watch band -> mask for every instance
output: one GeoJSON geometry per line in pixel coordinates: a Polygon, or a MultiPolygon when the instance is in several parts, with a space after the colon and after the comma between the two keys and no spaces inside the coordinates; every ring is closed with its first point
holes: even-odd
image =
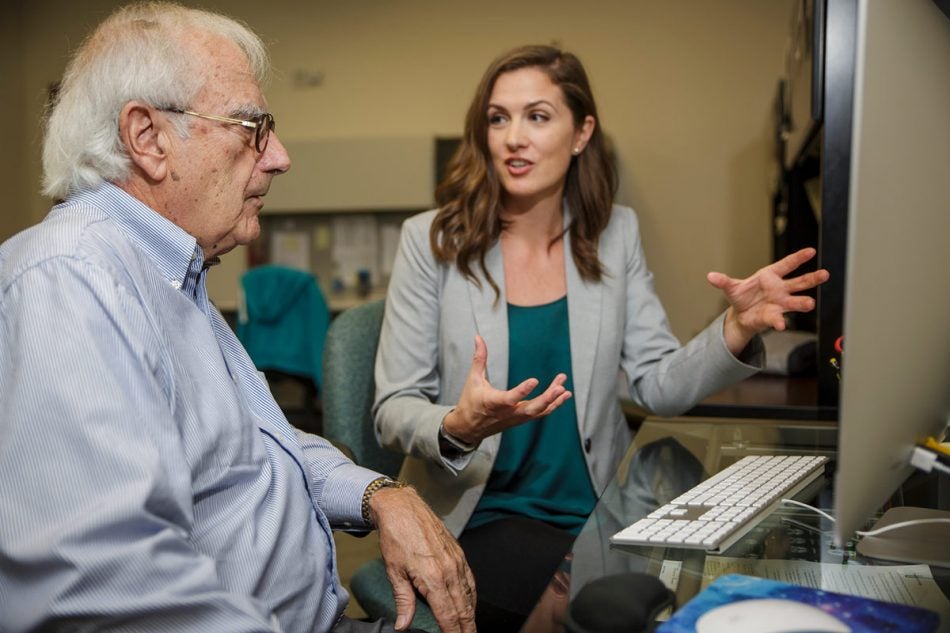
{"type": "Polygon", "coordinates": [[[372,496],[380,489],[389,487],[398,488],[406,487],[405,483],[386,476],[382,476],[375,479],[368,485],[364,491],[361,502],[361,513],[363,521],[370,525],[375,525],[370,512],[370,501],[372,496]]]}

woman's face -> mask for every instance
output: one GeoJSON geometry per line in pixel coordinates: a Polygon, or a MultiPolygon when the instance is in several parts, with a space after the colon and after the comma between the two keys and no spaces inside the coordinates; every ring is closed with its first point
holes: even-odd
{"type": "Polygon", "coordinates": [[[596,124],[592,116],[587,116],[580,127],[575,127],[573,114],[565,101],[561,88],[553,83],[545,73],[534,66],[501,74],[496,80],[489,101],[488,112],[488,145],[493,165],[503,188],[503,203],[510,211],[512,207],[526,208],[541,202],[552,200],[559,206],[566,176],[573,154],[583,152],[596,124]]]}

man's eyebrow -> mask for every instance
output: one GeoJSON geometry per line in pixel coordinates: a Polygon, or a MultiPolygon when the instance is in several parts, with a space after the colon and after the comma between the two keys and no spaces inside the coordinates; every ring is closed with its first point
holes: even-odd
{"type": "Polygon", "coordinates": [[[243,118],[250,119],[264,113],[263,107],[253,104],[243,104],[245,105],[238,106],[232,109],[229,116],[233,118],[243,118]]]}

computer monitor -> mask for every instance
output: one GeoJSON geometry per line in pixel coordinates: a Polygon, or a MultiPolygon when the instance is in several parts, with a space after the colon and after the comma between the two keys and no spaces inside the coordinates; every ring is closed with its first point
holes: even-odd
{"type": "Polygon", "coordinates": [[[909,0],[898,2],[859,0],[858,13],[848,230],[847,266],[840,401],[839,452],[835,486],[836,543],[840,544],[853,536],[910,474],[909,457],[914,445],[925,436],[940,434],[950,419],[950,21],[932,0],[909,0]]]}

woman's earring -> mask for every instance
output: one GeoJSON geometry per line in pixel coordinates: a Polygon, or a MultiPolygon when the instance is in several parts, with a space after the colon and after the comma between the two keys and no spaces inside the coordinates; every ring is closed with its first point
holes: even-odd
{"type": "Polygon", "coordinates": [[[572,152],[575,156],[580,154],[580,150],[581,151],[579,147],[575,147],[572,152]]]}

